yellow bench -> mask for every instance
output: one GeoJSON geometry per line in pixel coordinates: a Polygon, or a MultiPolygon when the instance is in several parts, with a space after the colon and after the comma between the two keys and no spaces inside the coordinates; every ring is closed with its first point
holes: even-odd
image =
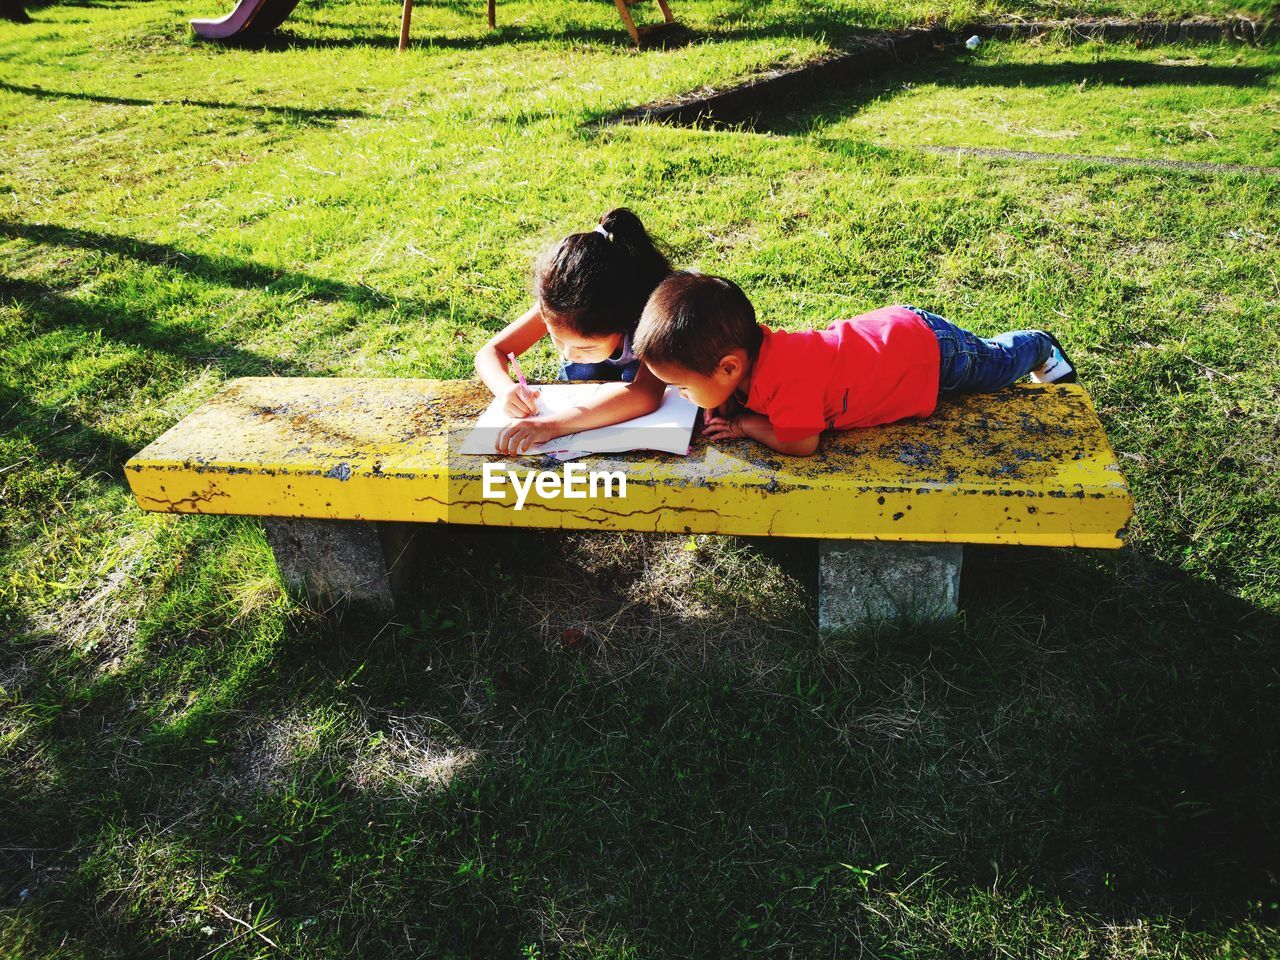
{"type": "Polygon", "coordinates": [[[942,594],[917,596],[930,613],[953,608],[960,558],[958,543],[1119,548],[1133,508],[1131,496],[1086,391],[1079,386],[1020,386],[995,395],[945,402],[931,419],[824,436],[818,456],[786,458],[748,441],[710,444],[696,438],[688,457],[643,453],[591,457],[576,468],[585,497],[567,497],[564,483],[531,484],[528,470],[564,470],[539,458],[463,455],[455,452],[490,398],[482,384],[466,381],[363,379],[251,378],[236,380],[126,463],[126,475],[141,507],[146,510],[366,523],[267,523],[285,575],[316,590],[389,604],[405,540],[400,523],[452,523],[531,527],[808,537],[823,539],[819,619],[827,628],[902,609],[904,600],[885,601],[850,583],[893,567],[904,584],[949,580],[942,594]],[[583,472],[589,470],[602,478],[593,496],[583,472]],[[915,544],[893,553],[887,541],[915,544]],[[625,494],[619,496],[617,476],[625,477],[625,494]],[[514,486],[526,483],[524,502],[514,486]]]}

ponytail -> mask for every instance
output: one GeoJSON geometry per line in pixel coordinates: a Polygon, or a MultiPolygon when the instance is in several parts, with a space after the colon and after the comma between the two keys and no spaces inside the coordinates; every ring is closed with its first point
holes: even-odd
{"type": "Polygon", "coordinates": [[[581,335],[590,337],[621,333],[632,334],[650,294],[672,271],[668,260],[655,244],[638,217],[627,208],[617,208],[605,213],[592,231],[572,234],[543,253],[535,269],[535,295],[541,304],[581,335]]]}

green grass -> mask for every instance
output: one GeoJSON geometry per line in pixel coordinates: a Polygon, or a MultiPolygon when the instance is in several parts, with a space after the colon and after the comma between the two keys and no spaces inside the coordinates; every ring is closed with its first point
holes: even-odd
{"type": "Polygon", "coordinates": [[[977,52],[915,64],[828,101],[811,130],[817,136],[877,143],[987,147],[1100,156],[1280,166],[1280,60],[1275,50],[1235,46],[1201,47],[1126,47],[1121,54],[1102,43],[1067,44],[1044,39],[1034,43],[998,42],[982,45],[977,52]]]}
{"type": "MultiPolygon", "coordinates": [[[[268,50],[221,50],[189,42],[182,21],[211,8],[162,0],[33,7],[34,25],[0,24],[0,626],[0,956],[54,957],[290,956],[877,956],[1260,957],[1277,955],[1280,477],[1280,179],[932,156],[920,144],[989,145],[1094,155],[1275,163],[1277,48],[993,44],[815,101],[752,132],[592,126],[607,113],[809,58],[868,29],[973,16],[1230,12],[1228,5],[676,4],[696,39],[666,50],[630,52],[610,4],[503,3],[492,35],[478,6],[419,6],[411,51],[394,54],[397,5],[305,4],[268,50]],[[141,514],[125,490],[122,462],[232,377],[249,374],[463,377],[476,347],[528,303],[528,266],[539,247],[621,202],[636,207],[680,264],[726,273],[745,285],[765,322],[794,328],[894,302],[915,302],[982,331],[1049,325],[1076,355],[1138,501],[1129,547],[1118,553],[970,549],[957,626],[820,639],[812,631],[812,543],[456,530],[435,540],[416,608],[394,623],[327,623],[285,591],[254,521],[141,514]]],[[[530,369],[549,376],[554,358],[543,350],[530,369]]]]}

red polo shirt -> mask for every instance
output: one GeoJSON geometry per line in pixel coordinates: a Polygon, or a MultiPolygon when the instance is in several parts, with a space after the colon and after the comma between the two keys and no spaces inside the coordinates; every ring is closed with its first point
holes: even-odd
{"type": "Polygon", "coordinates": [[[940,351],[934,332],[918,315],[903,307],[893,306],[834,323],[825,330],[794,333],[762,327],[764,338],[751,373],[747,408],[767,416],[779,441],[789,442],[815,435],[827,429],[846,429],[884,424],[910,417],[928,417],[935,408],[939,386],[940,351]]]}

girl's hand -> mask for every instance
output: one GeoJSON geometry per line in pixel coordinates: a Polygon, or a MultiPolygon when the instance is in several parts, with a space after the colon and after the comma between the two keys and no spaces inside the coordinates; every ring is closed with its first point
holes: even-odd
{"type": "Polygon", "coordinates": [[[535,416],[539,413],[538,402],[540,390],[515,384],[504,398],[503,412],[513,418],[521,418],[535,416]]]}
{"type": "Polygon", "coordinates": [[[495,447],[497,452],[509,455],[521,455],[533,447],[553,439],[555,435],[548,421],[536,418],[514,420],[503,428],[498,435],[495,447]]]}
{"type": "Polygon", "coordinates": [[[704,421],[703,434],[708,440],[716,441],[724,439],[741,438],[747,436],[740,416],[725,417],[721,416],[710,416],[704,421]]]}

